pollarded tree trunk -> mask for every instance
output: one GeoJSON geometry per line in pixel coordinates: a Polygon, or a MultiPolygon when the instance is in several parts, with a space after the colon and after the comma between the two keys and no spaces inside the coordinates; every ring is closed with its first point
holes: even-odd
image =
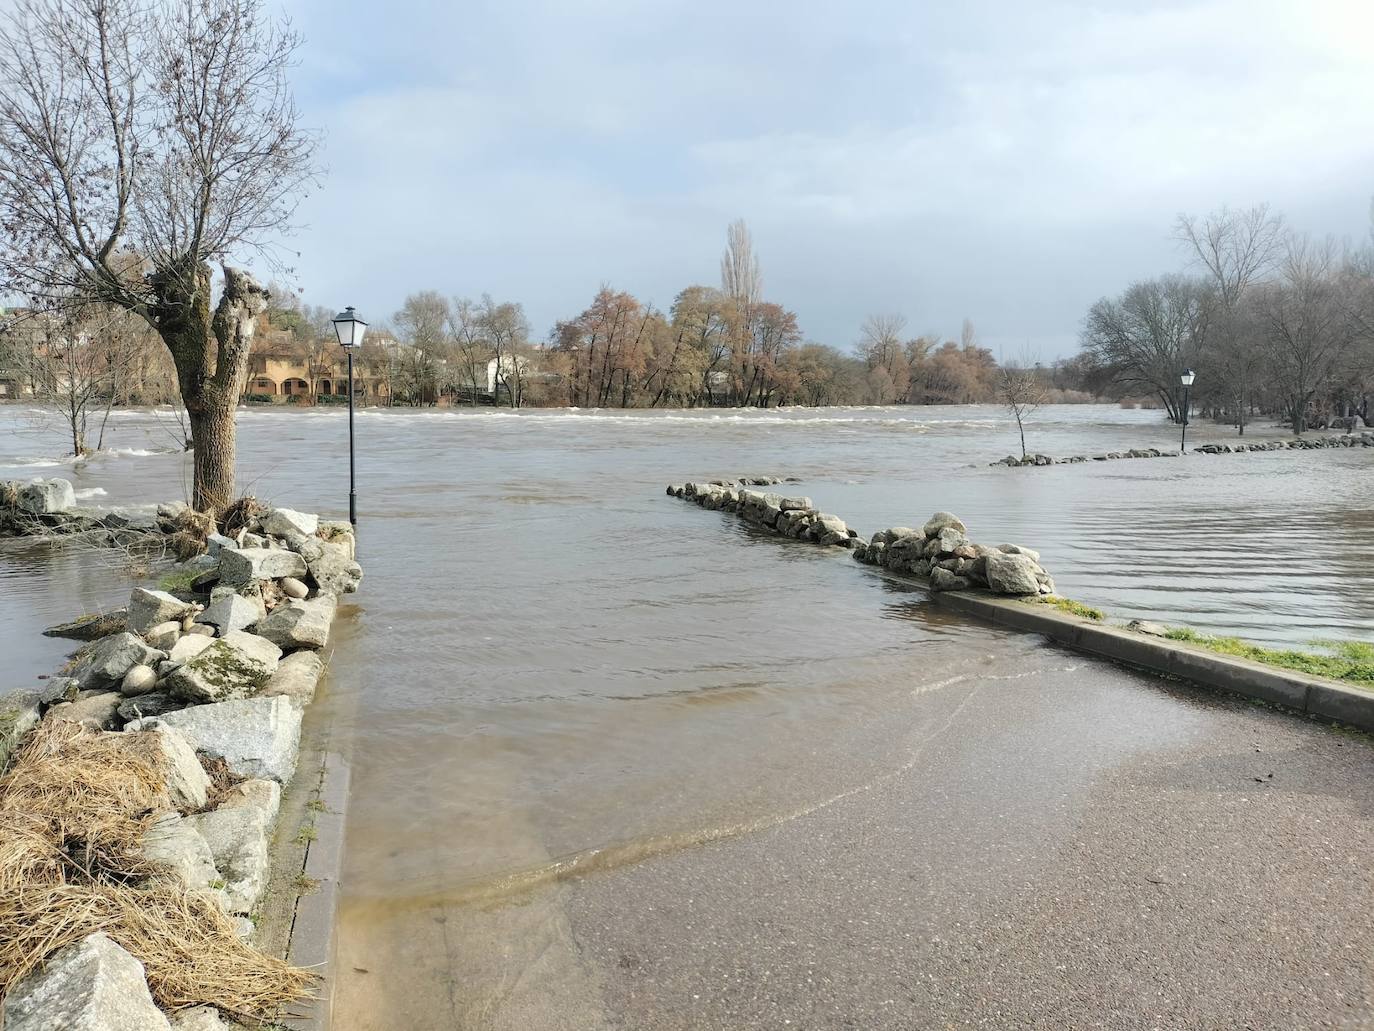
{"type": "Polygon", "coordinates": [[[267,305],[268,293],[250,274],[224,266],[224,290],[212,316],[210,308],[211,273],[208,266],[201,265],[181,275],[169,270],[151,281],[157,298],[153,323],[172,356],[191,429],[194,474],[192,505],[196,510],[219,515],[235,498],[235,407],[246,382],[249,352],[258,317],[267,305]]]}

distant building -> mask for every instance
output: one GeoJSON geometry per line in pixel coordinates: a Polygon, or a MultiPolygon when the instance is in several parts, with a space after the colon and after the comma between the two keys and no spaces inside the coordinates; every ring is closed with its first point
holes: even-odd
{"type": "MultiPolygon", "coordinates": [[[[304,404],[337,403],[348,396],[347,353],[335,343],[328,341],[306,344],[299,341],[288,331],[274,329],[266,322],[254,337],[243,394],[245,400],[264,402],[304,404]]],[[[360,356],[355,352],[354,383],[356,400],[363,404],[389,404],[391,399],[388,375],[358,360],[360,356]]]]}
{"type": "Polygon", "coordinates": [[[494,397],[496,393],[499,379],[504,383],[517,375],[522,378],[527,374],[530,368],[530,363],[527,357],[508,354],[503,355],[498,359],[494,357],[488,361],[486,369],[486,393],[494,397]]]}

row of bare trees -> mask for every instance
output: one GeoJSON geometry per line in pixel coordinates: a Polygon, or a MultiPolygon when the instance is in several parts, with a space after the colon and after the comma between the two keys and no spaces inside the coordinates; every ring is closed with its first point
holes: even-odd
{"type": "Polygon", "coordinates": [[[0,317],[0,375],[22,393],[52,405],[65,425],[74,455],[84,456],[102,448],[110,413],[116,406],[180,404],[175,369],[167,352],[149,326],[126,311],[112,306],[91,305],[65,308],[50,313],[12,312],[0,317]]]}
{"type": "Polygon", "coordinates": [[[907,338],[901,316],[872,316],[864,323],[855,353],[806,340],[794,312],[764,297],[760,263],[748,226],[741,220],[728,226],[719,287],[692,284],[679,292],[667,310],[604,284],[582,312],[555,325],[544,345],[531,344],[527,321],[519,304],[446,297],[434,290],[410,294],[392,323],[405,347],[373,360],[388,363],[396,374],[396,396],[414,403],[432,403],[442,395],[509,404],[564,405],[581,407],[742,406],[990,402],[999,400],[1005,378],[992,352],[978,345],[972,324],[966,321],[958,343],[930,335],[907,338]]]}
{"type": "Polygon", "coordinates": [[[1368,248],[1355,248],[1290,230],[1281,218],[1262,205],[1239,211],[1224,208],[1204,218],[1180,217],[1174,230],[1193,267],[1191,274],[1171,274],[1132,284],[1119,296],[1098,301],[1087,314],[1080,342],[1099,380],[1157,399],[1175,422],[1183,417],[1180,371],[1192,367],[1198,374],[1191,396],[1205,413],[1233,423],[1241,434],[1254,414],[1277,415],[1297,433],[1313,425],[1370,423],[1369,397],[1374,390],[1374,235],[1368,248]]]}

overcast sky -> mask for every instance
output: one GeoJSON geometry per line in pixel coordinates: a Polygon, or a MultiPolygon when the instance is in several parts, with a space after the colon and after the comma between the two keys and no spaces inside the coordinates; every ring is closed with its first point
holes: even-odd
{"type": "Polygon", "coordinates": [[[522,301],[536,337],[583,308],[603,281],[667,308],[678,289],[695,282],[716,285],[727,222],[745,217],[762,261],[765,296],[795,310],[809,338],[848,348],[867,312],[904,313],[912,331],[955,335],[967,315],[988,347],[1050,359],[1072,352],[1086,306],[1134,279],[1182,267],[1183,256],[1168,234],[1176,214],[1267,201],[1302,229],[1359,239],[1367,236],[1374,185],[1374,1],[1363,0],[1192,0],[1188,2],[986,2],[752,3],[747,0],[511,0],[445,5],[415,0],[287,0],[287,9],[307,40],[295,83],[306,120],[326,130],[327,181],[302,211],[307,227],[293,242],[304,300],[387,318],[413,289],[522,301]]]}

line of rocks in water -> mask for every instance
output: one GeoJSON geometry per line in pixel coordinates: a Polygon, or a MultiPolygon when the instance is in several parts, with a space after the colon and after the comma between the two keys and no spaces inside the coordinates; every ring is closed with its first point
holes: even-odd
{"type": "MultiPolygon", "coordinates": [[[[46,633],[86,642],[43,688],[0,694],[0,774],[28,733],[46,721],[60,721],[122,741],[146,754],[147,735],[154,735],[170,802],[143,838],[143,857],[181,880],[187,890],[212,896],[246,940],[254,934],[252,915],[266,888],[271,862],[269,845],[284,786],[291,780],[298,762],[303,711],[314,697],[339,596],[356,590],[362,577],[350,524],[322,521],[312,514],[240,503],[240,524],[232,536],[214,530],[203,535],[205,551],[170,571],[182,590],[133,588],[126,608],[53,627],[46,633]]],[[[69,1026],[102,1031],[133,1027],[208,1031],[228,1027],[211,1005],[166,1016],[154,1003],[139,960],[101,932],[64,946],[11,988],[0,1010],[0,1023],[9,1031],[37,1031],[69,1026]]],[[[45,533],[73,526],[167,538],[193,533],[208,520],[183,505],[160,505],[156,515],[120,524],[126,514],[76,508],[70,483],[60,479],[0,487],[0,524],[12,532],[45,533]]]]}
{"type": "MultiPolygon", "coordinates": [[[[1365,432],[1358,435],[1338,435],[1323,437],[1295,437],[1291,439],[1229,444],[1209,443],[1193,446],[1189,452],[1203,454],[1223,454],[1333,448],[1374,447],[1374,432],[1365,432]]],[[[1011,455],[988,464],[995,466],[1024,467],[1139,458],[1180,457],[1180,451],[1146,448],[1056,458],[1040,453],[1019,457],[1011,455]]]]}
{"type": "Polygon", "coordinates": [[[985,588],[996,594],[1014,596],[1053,595],[1055,582],[1040,564],[1038,552],[1010,543],[989,547],[970,541],[964,523],[951,513],[937,512],[918,529],[897,527],[879,531],[867,542],[840,517],[817,510],[807,496],[792,497],[752,490],[719,480],[667,486],[666,494],[692,502],[705,509],[733,513],[752,524],[790,538],[825,546],[849,548],[858,561],[924,579],[932,591],[985,588]]]}

